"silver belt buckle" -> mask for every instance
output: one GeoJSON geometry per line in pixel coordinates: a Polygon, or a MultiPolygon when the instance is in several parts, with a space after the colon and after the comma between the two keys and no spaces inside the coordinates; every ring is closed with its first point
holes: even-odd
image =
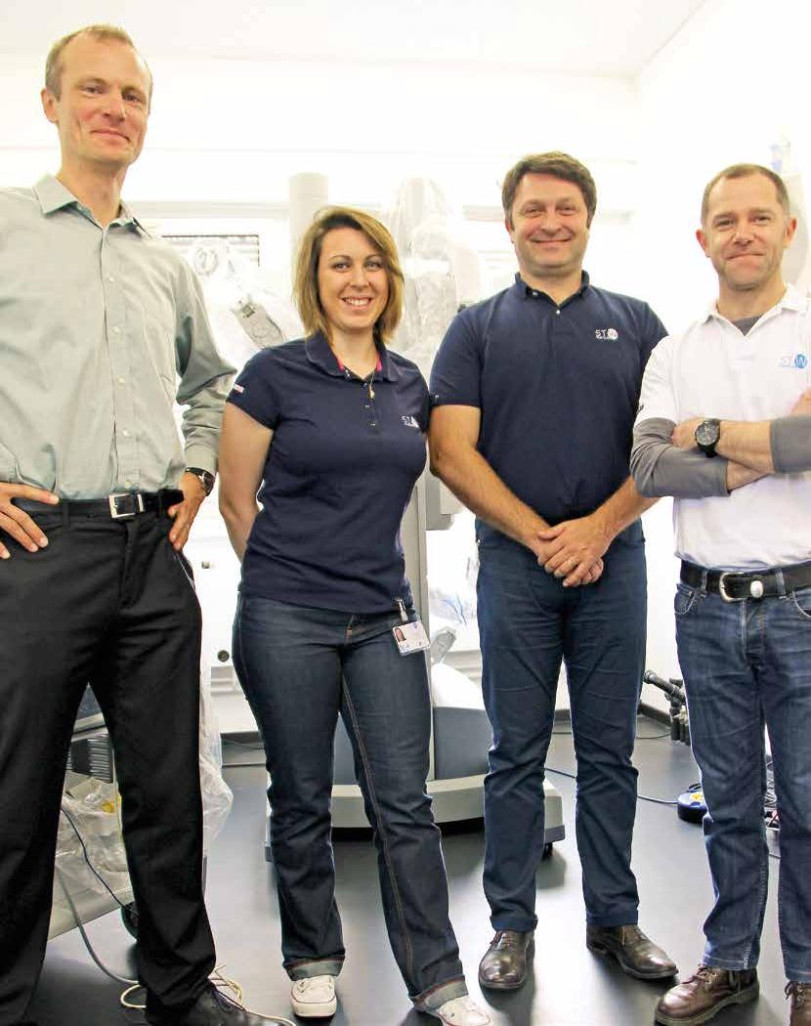
{"type": "Polygon", "coordinates": [[[117,493],[108,495],[108,502],[110,510],[110,515],[112,519],[123,519],[133,517],[139,513],[143,513],[144,509],[143,496],[139,493],[117,493]],[[118,502],[125,499],[134,500],[138,509],[128,509],[123,511],[119,511],[118,506],[118,502]]]}
{"type": "Polygon", "coordinates": [[[730,603],[732,602],[741,601],[741,599],[731,596],[726,592],[725,585],[725,579],[730,576],[734,576],[734,572],[722,572],[719,577],[718,585],[719,593],[723,601],[730,603]]]}
{"type": "MultiPolygon", "coordinates": [[[[722,572],[719,578],[718,586],[720,595],[725,602],[745,601],[746,596],[738,598],[728,595],[725,589],[725,577],[734,576],[734,572],[722,572]]],[[[759,599],[763,597],[764,591],[764,584],[757,576],[749,582],[749,597],[755,599],[759,599]]]]}

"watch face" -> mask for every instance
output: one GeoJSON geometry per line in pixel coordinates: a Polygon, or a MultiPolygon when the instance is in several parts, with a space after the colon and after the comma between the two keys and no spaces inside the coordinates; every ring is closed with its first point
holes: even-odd
{"type": "Polygon", "coordinates": [[[710,447],[718,443],[720,431],[720,426],[717,420],[709,420],[701,422],[695,432],[695,438],[697,445],[710,447]]]}

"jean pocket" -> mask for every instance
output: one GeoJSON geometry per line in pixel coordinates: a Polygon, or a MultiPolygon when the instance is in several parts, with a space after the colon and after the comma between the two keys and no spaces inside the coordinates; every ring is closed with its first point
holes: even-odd
{"type": "Polygon", "coordinates": [[[674,599],[674,612],[677,618],[687,616],[691,611],[697,605],[700,591],[682,583],[678,583],[676,593],[674,599]]]}
{"type": "Polygon", "coordinates": [[[794,607],[802,620],[811,622],[811,588],[804,588],[791,593],[790,597],[794,607]]]}

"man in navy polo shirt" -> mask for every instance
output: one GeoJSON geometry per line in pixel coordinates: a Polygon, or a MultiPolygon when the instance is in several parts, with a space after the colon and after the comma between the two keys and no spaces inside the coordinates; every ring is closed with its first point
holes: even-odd
{"type": "Polygon", "coordinates": [[[645,649],[646,585],[644,543],[639,516],[651,503],[641,498],[627,472],[642,375],[651,350],[667,331],[646,303],[593,287],[581,266],[596,205],[596,188],[588,169],[566,154],[553,152],[524,158],[506,175],[501,199],[520,269],[513,286],[457,315],[440,347],[431,376],[433,410],[430,433],[431,468],[476,515],[479,553],[478,613],[483,661],[483,692],[494,735],[485,787],[486,854],[483,881],[496,934],[479,968],[481,986],[507,990],[524,984],[535,926],[535,875],[544,844],[543,778],[561,659],[566,667],[578,768],[576,830],[582,867],[589,949],[614,956],[627,973],[643,979],[667,978],[677,970],[671,959],[638,929],[638,890],[630,865],[637,773],[631,761],[645,649]]]}

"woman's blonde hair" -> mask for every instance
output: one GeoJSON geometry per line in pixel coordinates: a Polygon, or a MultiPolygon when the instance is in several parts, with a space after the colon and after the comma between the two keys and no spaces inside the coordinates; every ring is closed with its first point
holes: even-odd
{"type": "Polygon", "coordinates": [[[319,298],[318,285],[318,268],[324,238],[330,231],[341,228],[351,228],[362,232],[383,257],[388,283],[388,298],[384,309],[374,327],[375,337],[385,342],[391,338],[402,316],[404,286],[403,275],[394,241],[388,229],[374,217],[360,210],[347,207],[333,206],[319,210],[301,240],[297,256],[293,288],[293,296],[308,336],[320,332],[329,336],[329,326],[319,298]]]}

